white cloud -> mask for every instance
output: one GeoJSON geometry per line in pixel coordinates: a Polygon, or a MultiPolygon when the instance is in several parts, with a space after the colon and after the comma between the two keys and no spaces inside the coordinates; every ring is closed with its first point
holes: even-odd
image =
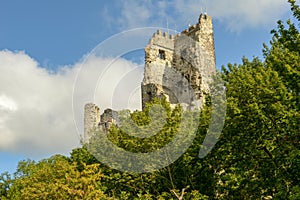
{"type": "Polygon", "coordinates": [[[289,9],[289,4],[284,0],[246,0],[242,1],[236,0],[211,0],[207,5],[208,10],[212,16],[221,21],[225,23],[230,30],[235,31],[239,31],[248,27],[253,28],[253,27],[268,28],[276,23],[276,21],[282,18],[284,14],[286,14],[289,9]]]}
{"type": "Polygon", "coordinates": [[[124,0],[119,2],[122,4],[122,9],[121,18],[119,22],[123,28],[128,28],[146,26],[159,26],[166,27],[168,20],[170,28],[174,29],[175,26],[180,27],[186,27],[190,20],[196,21],[200,13],[206,11],[215,19],[223,23],[230,31],[240,31],[244,29],[256,27],[263,28],[270,28],[270,25],[274,27],[274,23],[286,14],[289,9],[289,5],[286,0],[205,0],[200,1],[190,0],[155,1],[148,0],[141,1],[124,0]]]}
{"type": "Polygon", "coordinates": [[[3,94],[1,95],[0,96],[0,111],[8,111],[12,112],[17,110],[17,105],[14,101],[14,100],[10,98],[3,94]]]}
{"type": "Polygon", "coordinates": [[[143,23],[143,22],[148,20],[149,19],[151,14],[151,10],[149,9],[148,9],[147,5],[140,1],[124,1],[122,12],[122,22],[125,21],[127,22],[127,26],[132,27],[134,27],[136,23],[137,24],[143,23]],[[133,8],[135,9],[132,9],[133,8]]]}
{"type": "MultiPolygon", "coordinates": [[[[84,63],[79,63],[73,66],[63,67],[56,73],[50,73],[46,69],[39,67],[38,63],[23,52],[13,52],[6,50],[0,52],[0,151],[13,152],[20,153],[27,156],[32,157],[68,152],[73,148],[79,145],[79,137],[73,120],[83,121],[83,108],[85,103],[92,101],[94,96],[100,97],[94,101],[103,109],[109,106],[112,97],[114,88],[110,87],[101,88],[99,92],[93,92],[100,74],[105,74],[100,79],[109,85],[112,84],[117,85],[125,74],[131,73],[137,67],[132,63],[123,59],[116,60],[110,67],[110,77],[103,71],[105,66],[113,60],[90,56],[84,63]],[[74,81],[77,72],[80,72],[81,82],[80,80],[81,87],[75,87],[76,95],[72,101],[74,81]],[[72,111],[72,102],[76,103],[74,109],[72,111]],[[75,119],[72,113],[75,109],[75,113],[75,119]]],[[[132,83],[136,85],[140,85],[141,74],[139,71],[138,76],[132,77],[132,83]]],[[[128,96],[125,90],[118,99],[121,100],[123,95],[128,96]]],[[[79,123],[79,131],[83,130],[83,123],[79,123]]],[[[116,103],[124,107],[128,105],[121,105],[122,101],[116,103]]],[[[136,108],[140,105],[131,105],[136,108]]]]}

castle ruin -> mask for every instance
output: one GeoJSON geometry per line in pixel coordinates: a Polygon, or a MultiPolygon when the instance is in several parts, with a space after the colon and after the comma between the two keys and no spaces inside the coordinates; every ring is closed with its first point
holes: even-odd
{"type": "MultiPolygon", "coordinates": [[[[187,29],[176,35],[170,35],[167,33],[163,33],[159,30],[153,35],[145,49],[145,62],[144,77],[141,84],[142,100],[142,108],[155,97],[159,98],[165,97],[173,107],[179,103],[184,110],[193,110],[201,108],[205,100],[205,95],[209,93],[209,84],[211,80],[211,76],[216,72],[216,66],[213,29],[211,17],[205,14],[201,14],[196,24],[191,26],[187,29]]],[[[100,109],[95,105],[90,103],[85,106],[84,119],[84,142],[88,142],[90,135],[90,131],[100,126],[106,123],[116,123],[117,119],[116,113],[108,108],[100,117],[100,109]]]]}
{"type": "Polygon", "coordinates": [[[209,93],[209,89],[208,85],[211,79],[211,75],[215,73],[216,67],[212,21],[211,17],[205,14],[201,14],[197,24],[191,26],[180,34],[176,35],[170,35],[167,33],[163,33],[159,30],[153,35],[145,49],[145,65],[144,78],[142,84],[142,105],[144,109],[146,103],[151,101],[155,97],[159,98],[163,96],[173,105],[180,104],[186,110],[192,110],[201,107],[204,102],[204,96],[209,93]]]}

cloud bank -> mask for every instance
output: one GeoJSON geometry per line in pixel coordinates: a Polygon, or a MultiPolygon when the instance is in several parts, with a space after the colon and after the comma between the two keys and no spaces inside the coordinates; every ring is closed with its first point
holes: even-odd
{"type": "MultiPolygon", "coordinates": [[[[73,66],[69,66],[61,67],[58,72],[52,73],[43,68],[32,58],[23,52],[14,52],[6,50],[0,52],[0,151],[20,153],[30,157],[40,156],[58,153],[67,153],[73,148],[80,145],[80,139],[83,129],[83,123],[79,123],[77,128],[74,122],[75,118],[83,122],[83,108],[85,103],[93,101],[103,109],[107,107],[112,107],[112,99],[117,95],[115,104],[117,104],[121,107],[127,107],[121,97],[128,98],[133,91],[123,91],[116,95],[113,91],[119,86],[125,74],[134,72],[135,76],[131,76],[131,84],[137,87],[140,83],[142,75],[142,71],[132,62],[122,59],[114,60],[107,58],[105,59],[94,56],[90,56],[83,62],[78,63],[73,66]],[[95,77],[95,74],[102,74],[101,80],[106,84],[114,86],[115,87],[97,87],[97,81],[99,77],[93,78],[97,80],[91,80],[91,77],[95,77]],[[81,87],[74,88],[74,81],[81,69],[85,69],[83,74],[81,74],[81,87]],[[103,71],[109,63],[110,69],[108,75],[103,71]],[[74,98],[76,98],[77,105],[72,106],[74,98]],[[77,95],[73,98],[74,89],[77,95]],[[102,88],[97,90],[94,88],[102,88]]],[[[140,101],[133,100],[132,109],[140,107],[140,101]]],[[[139,98],[137,94],[133,99],[139,98]]]]}
{"type": "MultiPolygon", "coordinates": [[[[190,19],[197,19],[200,12],[206,12],[216,20],[220,21],[231,31],[238,32],[244,29],[257,27],[269,29],[279,19],[289,11],[289,4],[284,0],[242,0],[244,1],[236,0],[203,0],[199,1],[191,0],[152,1],[150,0],[141,1],[129,0],[117,1],[122,7],[118,23],[124,28],[128,28],[139,27],[147,25],[160,26],[164,27],[169,26],[169,28],[174,29],[185,27],[190,23],[195,23],[190,19]]],[[[105,16],[109,18],[109,14],[105,16]]]]}

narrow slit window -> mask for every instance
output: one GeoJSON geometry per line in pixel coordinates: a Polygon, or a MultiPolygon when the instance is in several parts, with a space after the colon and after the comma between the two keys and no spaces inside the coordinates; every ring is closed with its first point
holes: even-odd
{"type": "Polygon", "coordinates": [[[165,60],[165,51],[163,50],[159,50],[158,57],[161,59],[165,60]]]}

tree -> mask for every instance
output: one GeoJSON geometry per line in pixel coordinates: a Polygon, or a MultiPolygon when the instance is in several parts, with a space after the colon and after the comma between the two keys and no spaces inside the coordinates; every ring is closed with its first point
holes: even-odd
{"type": "MultiPolygon", "coordinates": [[[[213,150],[203,159],[198,158],[199,149],[209,126],[212,110],[212,100],[207,98],[206,104],[201,111],[197,133],[192,145],[178,160],[166,167],[151,173],[128,173],[116,170],[102,164],[91,154],[87,146],[73,150],[70,157],[56,156],[36,162],[30,161],[21,161],[13,179],[6,172],[0,176],[0,194],[2,199],[130,199],[279,199],[300,199],[300,140],[299,87],[300,35],[297,26],[289,19],[286,24],[279,20],[277,29],[272,31],[273,37],[269,48],[266,44],[263,50],[265,60],[243,58],[241,65],[230,64],[222,69],[222,77],[226,83],[227,109],[225,125],[221,137],[213,150]]],[[[143,110],[132,113],[122,113],[130,116],[123,127],[126,131],[114,126],[108,131],[107,136],[113,144],[132,152],[143,152],[154,151],[162,147],[175,137],[181,122],[180,118],[184,114],[179,106],[172,110],[169,104],[163,99],[156,99],[143,110]],[[149,127],[150,131],[160,130],[157,135],[146,138],[136,138],[126,133],[138,133],[139,127],[133,126],[133,121],[140,126],[146,126],[154,122],[159,125],[159,112],[155,112],[152,116],[150,107],[159,103],[165,110],[166,121],[162,127],[157,126],[149,127]]],[[[289,0],[295,19],[300,21],[300,10],[293,0],[289,0]]],[[[96,145],[90,148],[102,148],[96,145]]]]}
{"type": "Polygon", "coordinates": [[[7,199],[74,199],[112,199],[107,197],[101,189],[101,184],[99,184],[100,180],[104,177],[98,164],[84,165],[82,170],[78,172],[76,163],[70,163],[67,158],[59,155],[48,158],[36,163],[29,161],[24,161],[20,162],[16,175],[11,187],[8,191],[7,199]]]}
{"type": "Polygon", "coordinates": [[[7,194],[9,189],[10,189],[12,183],[12,179],[10,174],[7,172],[5,172],[0,175],[0,199],[1,199],[5,200],[8,194],[7,194]]]}
{"type": "MultiPolygon", "coordinates": [[[[262,61],[256,58],[250,61],[244,57],[243,64],[238,66],[229,64],[227,68],[223,68],[224,79],[227,83],[227,117],[222,136],[216,147],[208,159],[208,162],[214,163],[214,177],[218,183],[215,192],[217,198],[227,199],[237,197],[241,199],[258,198],[262,197],[284,199],[293,198],[299,194],[299,165],[300,129],[299,122],[300,118],[299,111],[299,76],[300,70],[299,65],[300,57],[299,53],[300,41],[299,29],[289,19],[287,22],[288,28],[279,20],[278,25],[278,30],[272,30],[273,37],[270,48],[265,45],[264,54],[266,60],[262,61]]],[[[295,5],[294,1],[290,1],[294,15],[299,20],[299,7],[295,5]]]]}

